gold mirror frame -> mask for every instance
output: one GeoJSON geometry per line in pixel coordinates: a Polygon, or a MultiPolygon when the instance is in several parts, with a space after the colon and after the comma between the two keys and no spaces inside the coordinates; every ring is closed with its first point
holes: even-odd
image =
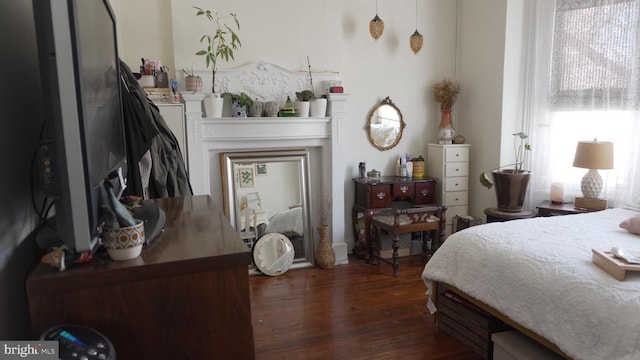
{"type": "Polygon", "coordinates": [[[372,109],[367,123],[368,135],[373,146],[382,151],[388,150],[393,148],[398,144],[401,139],[403,131],[406,125],[403,120],[402,113],[388,96],[372,109]]]}

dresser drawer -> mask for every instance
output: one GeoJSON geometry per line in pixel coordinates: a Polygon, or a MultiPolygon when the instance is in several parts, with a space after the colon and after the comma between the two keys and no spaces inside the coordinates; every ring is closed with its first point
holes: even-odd
{"type": "Polygon", "coordinates": [[[414,205],[428,205],[436,203],[436,182],[432,181],[426,182],[419,182],[415,184],[415,198],[414,205]]]}
{"type": "Polygon", "coordinates": [[[468,162],[455,162],[451,163],[446,163],[445,166],[445,177],[469,176],[468,175],[468,162]]]}
{"type": "Polygon", "coordinates": [[[400,183],[396,183],[392,184],[392,193],[393,197],[399,198],[404,197],[408,197],[412,199],[415,192],[414,189],[415,189],[414,184],[413,182],[404,182],[400,183]]]}
{"type": "Polygon", "coordinates": [[[469,162],[469,147],[446,147],[445,150],[445,162],[449,163],[450,162],[469,162]]]}
{"type": "Polygon", "coordinates": [[[443,205],[448,206],[464,205],[468,204],[468,192],[466,191],[457,191],[455,192],[444,192],[444,200],[443,205]]]}
{"type": "Polygon", "coordinates": [[[372,208],[376,208],[389,207],[392,201],[391,190],[391,184],[377,184],[370,187],[371,191],[370,196],[370,203],[372,208]]]}
{"type": "Polygon", "coordinates": [[[452,177],[444,179],[444,191],[448,192],[457,191],[464,191],[468,190],[468,177],[464,176],[465,177],[452,177]]]}

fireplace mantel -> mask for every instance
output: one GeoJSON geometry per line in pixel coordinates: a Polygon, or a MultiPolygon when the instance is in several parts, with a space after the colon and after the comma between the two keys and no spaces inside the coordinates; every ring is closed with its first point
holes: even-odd
{"type": "MultiPolygon", "coordinates": [[[[308,149],[311,156],[310,183],[311,205],[310,210],[311,224],[310,228],[315,229],[318,224],[320,207],[324,194],[331,194],[333,204],[332,209],[331,239],[336,257],[336,264],[348,264],[348,249],[345,240],[344,185],[343,175],[335,172],[344,168],[339,152],[340,146],[340,124],[345,115],[347,94],[327,94],[328,104],[327,117],[313,117],[305,118],[293,117],[203,118],[202,103],[205,93],[181,93],[186,104],[187,163],[194,194],[209,194],[216,203],[223,205],[223,193],[220,154],[231,151],[291,149],[308,149]]],[[[288,74],[290,83],[299,84],[306,75],[292,72],[288,74]]],[[[228,80],[227,84],[234,84],[234,76],[228,72],[224,74],[228,80]]],[[[256,71],[264,71],[265,67],[264,63],[256,63],[256,71]]],[[[238,74],[246,74],[252,68],[244,66],[238,74]]],[[[284,71],[274,66],[265,66],[278,72],[284,71]]],[[[247,89],[249,85],[244,84],[242,89],[247,89]]]]}

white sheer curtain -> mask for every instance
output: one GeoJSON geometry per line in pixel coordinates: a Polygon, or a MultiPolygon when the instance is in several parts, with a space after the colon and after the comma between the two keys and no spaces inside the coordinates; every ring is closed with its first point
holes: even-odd
{"type": "Polygon", "coordinates": [[[601,196],[609,199],[609,206],[624,206],[631,202],[640,207],[640,71],[640,0],[538,0],[530,3],[531,29],[527,49],[527,79],[524,114],[532,148],[531,161],[532,178],[529,188],[528,204],[530,208],[549,197],[550,183],[559,182],[564,184],[565,201],[571,202],[576,195],[581,195],[580,180],[587,170],[572,167],[577,142],[583,140],[610,141],[614,143],[614,170],[599,170],[606,184],[601,196]]]}

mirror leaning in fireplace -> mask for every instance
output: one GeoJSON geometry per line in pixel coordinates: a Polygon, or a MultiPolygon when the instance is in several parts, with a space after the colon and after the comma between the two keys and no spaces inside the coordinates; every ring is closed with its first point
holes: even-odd
{"type": "Polygon", "coordinates": [[[248,247],[252,248],[256,241],[268,233],[282,233],[293,243],[294,254],[293,268],[313,265],[313,234],[310,230],[309,193],[309,154],[307,150],[300,150],[279,150],[240,152],[220,152],[220,161],[222,168],[223,206],[226,215],[248,247]]]}

